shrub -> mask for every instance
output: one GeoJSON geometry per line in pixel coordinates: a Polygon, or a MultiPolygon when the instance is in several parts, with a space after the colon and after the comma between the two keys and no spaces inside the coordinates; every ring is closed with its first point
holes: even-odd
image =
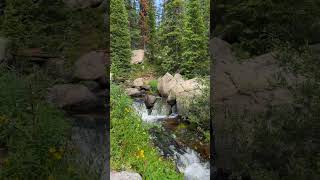
{"type": "Polygon", "coordinates": [[[149,84],[151,88],[152,93],[153,92],[157,92],[158,88],[157,90],[158,81],[156,80],[151,80],[149,83],[149,84]]]}
{"type": "Polygon", "coordinates": [[[111,84],[111,127],[110,131],[111,143],[111,169],[116,170],[133,170],[141,174],[144,179],[182,179],[182,175],[175,171],[175,164],[169,160],[166,160],[162,158],[154,146],[153,146],[148,133],[148,128],[133,111],[131,106],[132,100],[117,86],[111,84]]]}
{"type": "Polygon", "coordinates": [[[4,161],[4,165],[0,170],[0,179],[32,179],[32,180],[53,178],[62,179],[90,179],[93,175],[86,175],[75,171],[74,169],[82,168],[72,160],[73,156],[72,148],[68,147],[68,139],[71,131],[69,122],[63,113],[54,107],[44,102],[42,90],[45,83],[38,81],[36,77],[23,77],[12,70],[9,71],[1,67],[0,82],[0,113],[0,144],[8,148],[8,155],[4,161]]]}

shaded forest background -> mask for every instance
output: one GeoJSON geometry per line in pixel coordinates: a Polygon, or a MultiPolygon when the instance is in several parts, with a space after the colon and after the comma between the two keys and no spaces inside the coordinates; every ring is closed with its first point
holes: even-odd
{"type": "Polygon", "coordinates": [[[320,59],[319,49],[320,43],[320,2],[316,0],[304,0],[300,1],[288,0],[283,1],[273,0],[258,0],[228,1],[216,0],[211,2],[211,38],[218,37],[230,43],[234,54],[240,63],[270,52],[274,52],[282,67],[291,71],[297,75],[305,77],[306,81],[295,90],[295,102],[290,106],[284,107],[272,107],[269,112],[249,116],[233,116],[234,120],[228,121],[228,131],[235,142],[233,147],[236,153],[232,158],[234,167],[229,178],[242,179],[269,180],[285,180],[294,179],[298,180],[309,179],[320,179],[320,172],[319,136],[320,86],[319,65],[320,59]]]}

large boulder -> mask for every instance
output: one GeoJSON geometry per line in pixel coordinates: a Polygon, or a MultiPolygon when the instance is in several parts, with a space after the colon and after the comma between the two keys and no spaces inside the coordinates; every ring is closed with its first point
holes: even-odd
{"type": "Polygon", "coordinates": [[[133,50],[132,53],[131,64],[141,64],[143,62],[144,58],[144,50],[140,49],[138,50],[133,50]]]}
{"type": "Polygon", "coordinates": [[[157,87],[159,92],[162,97],[168,97],[171,89],[176,86],[177,82],[177,81],[170,73],[166,73],[164,76],[158,79],[158,83],[157,87]]]}
{"type": "Polygon", "coordinates": [[[106,71],[105,67],[106,61],[104,52],[100,52],[94,51],[84,55],[75,63],[74,68],[73,77],[77,79],[84,80],[95,80],[103,77],[106,76],[106,71]]]}
{"type": "Polygon", "coordinates": [[[229,116],[236,115],[240,117],[246,113],[249,114],[256,114],[268,111],[270,106],[286,106],[294,103],[294,97],[290,89],[294,88],[303,82],[304,78],[297,76],[291,72],[280,66],[278,61],[273,53],[269,53],[246,60],[241,63],[237,61],[232,52],[231,45],[224,41],[218,38],[214,38],[210,40],[210,51],[214,60],[213,70],[211,76],[213,76],[212,87],[213,96],[211,96],[211,100],[215,109],[214,116],[215,133],[216,140],[215,144],[217,155],[216,161],[217,167],[226,170],[232,169],[232,157],[234,152],[232,136],[233,135],[224,130],[227,126],[226,111],[233,114],[229,116]]]}
{"type": "Polygon", "coordinates": [[[137,173],[124,171],[120,172],[116,172],[112,171],[110,174],[110,180],[142,180],[142,177],[137,173]]]}
{"type": "Polygon", "coordinates": [[[57,84],[59,85],[55,85],[51,88],[50,88],[47,96],[47,100],[52,103],[61,108],[71,111],[83,111],[85,112],[103,106],[96,96],[89,90],[86,86],[78,84],[57,84]]]}
{"type": "Polygon", "coordinates": [[[164,76],[158,79],[158,90],[161,96],[163,97],[167,97],[167,103],[172,106],[176,104],[177,104],[177,109],[180,114],[181,115],[185,115],[184,114],[188,109],[191,102],[194,98],[202,94],[202,86],[198,81],[197,79],[184,80],[182,76],[179,74],[175,74],[173,77],[170,73],[166,73],[164,76]]]}

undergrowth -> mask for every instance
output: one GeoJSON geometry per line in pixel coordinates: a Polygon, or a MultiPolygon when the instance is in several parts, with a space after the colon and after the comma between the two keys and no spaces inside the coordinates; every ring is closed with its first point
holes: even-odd
{"type": "Polygon", "coordinates": [[[111,169],[120,171],[121,170],[135,171],[142,175],[143,179],[182,179],[182,175],[177,172],[174,163],[170,160],[162,158],[156,148],[153,146],[148,133],[148,127],[142,123],[141,119],[135,114],[131,107],[132,101],[117,85],[111,85],[111,126],[110,130],[111,144],[111,169]]]}
{"type": "MultiPolygon", "coordinates": [[[[27,180],[50,179],[95,179],[93,174],[86,174],[78,169],[87,169],[83,166],[78,164],[74,161],[74,149],[68,144],[71,130],[71,125],[63,113],[54,107],[46,103],[43,99],[43,90],[47,82],[38,77],[40,75],[28,76],[23,76],[13,70],[8,70],[1,66],[0,71],[0,141],[1,146],[7,149],[8,153],[5,157],[1,157],[0,162],[0,179],[22,179],[27,180]]],[[[41,76],[44,77],[43,73],[41,76]]]]}

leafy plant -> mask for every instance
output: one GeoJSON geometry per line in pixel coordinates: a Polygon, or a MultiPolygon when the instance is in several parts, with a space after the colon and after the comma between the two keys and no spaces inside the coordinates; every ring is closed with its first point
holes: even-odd
{"type": "Polygon", "coordinates": [[[157,149],[153,146],[148,133],[148,126],[144,125],[139,117],[133,111],[131,105],[132,101],[117,85],[111,84],[111,127],[110,131],[111,143],[111,169],[116,170],[133,170],[141,174],[144,179],[182,179],[182,175],[176,172],[174,163],[171,160],[163,159],[160,155],[157,149]]]}
{"type": "Polygon", "coordinates": [[[157,85],[158,87],[158,81],[156,80],[151,80],[149,83],[149,84],[151,88],[152,93],[153,92],[157,92],[158,90],[157,85]]]}

